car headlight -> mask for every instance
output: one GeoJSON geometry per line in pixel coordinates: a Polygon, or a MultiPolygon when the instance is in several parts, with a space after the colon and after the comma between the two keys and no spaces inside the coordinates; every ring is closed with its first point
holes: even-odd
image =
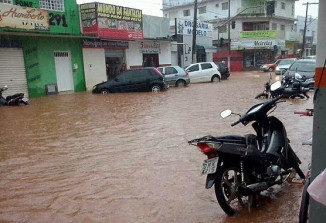
{"type": "Polygon", "coordinates": [[[281,69],[278,67],[277,66],[275,70],[278,71],[281,69]]]}

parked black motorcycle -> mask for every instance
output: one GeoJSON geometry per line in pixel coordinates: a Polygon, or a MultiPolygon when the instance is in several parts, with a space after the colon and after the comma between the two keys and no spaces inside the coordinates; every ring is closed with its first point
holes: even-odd
{"type": "Polygon", "coordinates": [[[302,76],[298,73],[296,73],[295,76],[286,76],[288,75],[283,76],[282,81],[282,85],[286,87],[292,87],[294,83],[295,84],[299,85],[301,87],[306,88],[310,88],[308,89],[313,90],[314,88],[314,84],[315,82],[313,78],[308,79],[304,76],[302,76]],[[298,83],[300,84],[297,84],[298,83]]]}
{"type": "Polygon", "coordinates": [[[287,82],[283,81],[279,81],[275,82],[274,88],[271,88],[271,82],[272,78],[270,73],[267,83],[264,84],[264,91],[256,96],[255,98],[257,99],[261,99],[274,98],[280,96],[281,94],[283,98],[292,98],[290,99],[298,98],[302,99],[307,98],[308,100],[309,96],[306,94],[309,90],[309,88],[302,87],[300,82],[298,81],[294,81],[290,82],[290,80],[287,82]]]}
{"type": "Polygon", "coordinates": [[[1,88],[0,89],[0,106],[9,105],[7,106],[23,105],[27,105],[29,104],[29,100],[28,99],[24,97],[24,93],[19,93],[12,95],[10,95],[5,98],[2,95],[3,91],[7,90],[8,88],[9,87],[5,86],[1,88]]]}
{"type": "MultiPolygon", "coordinates": [[[[294,169],[302,179],[305,176],[299,166],[301,162],[291,147],[283,123],[275,117],[267,114],[270,110],[274,111],[282,96],[279,96],[262,103],[257,104],[252,107],[244,114],[240,116],[239,120],[230,125],[234,126],[240,123],[247,126],[251,121],[256,134],[250,134],[243,136],[231,135],[214,137],[210,135],[191,140],[187,143],[197,146],[202,153],[207,155],[208,159],[203,162],[202,174],[207,174],[206,187],[208,189],[215,185],[215,192],[217,200],[224,212],[230,216],[234,215],[239,209],[244,208],[250,209],[256,195],[274,185],[283,183],[294,169]]],[[[231,110],[226,110],[220,114],[224,118],[232,114],[231,110]]]]}

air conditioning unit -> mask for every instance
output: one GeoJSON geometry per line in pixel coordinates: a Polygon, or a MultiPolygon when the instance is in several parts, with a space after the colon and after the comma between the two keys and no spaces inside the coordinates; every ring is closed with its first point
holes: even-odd
{"type": "Polygon", "coordinates": [[[56,84],[49,84],[45,86],[45,90],[47,95],[48,95],[58,94],[58,89],[56,84]]]}

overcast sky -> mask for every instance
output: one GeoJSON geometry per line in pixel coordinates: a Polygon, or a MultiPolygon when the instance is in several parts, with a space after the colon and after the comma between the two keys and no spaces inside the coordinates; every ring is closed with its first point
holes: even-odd
{"type": "MultiPolygon", "coordinates": [[[[143,14],[151,15],[156,16],[161,16],[163,15],[161,10],[162,8],[162,0],[77,0],[78,4],[90,2],[101,2],[109,4],[117,5],[140,9],[143,11],[143,14]]],[[[320,1],[316,0],[300,0],[295,2],[295,7],[296,15],[305,16],[306,12],[306,5],[303,5],[303,3],[317,3],[320,1]]],[[[316,5],[309,5],[308,11],[308,15],[313,16],[311,17],[316,18],[318,14],[318,4],[316,5]]]]}

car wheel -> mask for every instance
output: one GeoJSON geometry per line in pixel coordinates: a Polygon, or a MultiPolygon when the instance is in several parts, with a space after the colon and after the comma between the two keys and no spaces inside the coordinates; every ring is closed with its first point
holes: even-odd
{"type": "Polygon", "coordinates": [[[176,83],[176,87],[185,87],[186,86],[186,82],[183,80],[178,80],[176,83]]]}
{"type": "Polygon", "coordinates": [[[154,85],[151,87],[151,91],[154,92],[160,92],[161,90],[160,86],[158,85],[154,85]]]}
{"type": "Polygon", "coordinates": [[[271,67],[267,70],[270,72],[274,71],[273,70],[273,68],[271,67]]]}
{"type": "Polygon", "coordinates": [[[219,76],[215,75],[214,75],[211,80],[211,82],[220,82],[220,80],[219,76]]]}
{"type": "Polygon", "coordinates": [[[108,89],[102,89],[101,92],[101,94],[109,94],[110,93],[108,89]]]}

